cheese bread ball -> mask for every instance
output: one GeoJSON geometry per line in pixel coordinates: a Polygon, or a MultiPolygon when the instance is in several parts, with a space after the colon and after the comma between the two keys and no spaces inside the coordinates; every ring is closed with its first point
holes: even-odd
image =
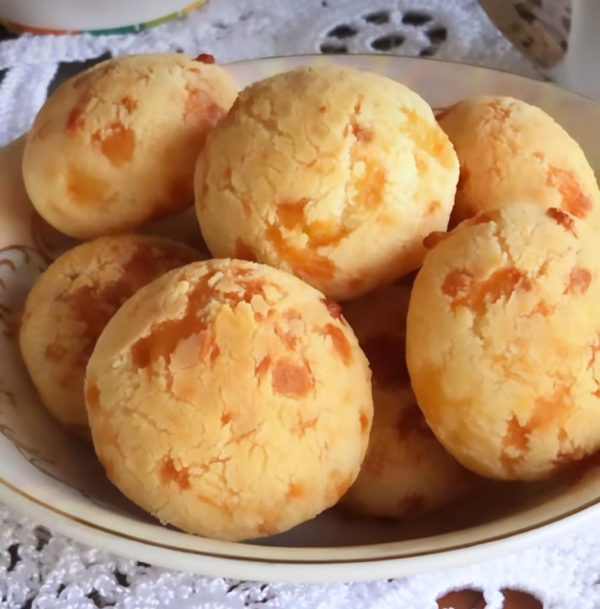
{"type": "Polygon", "coordinates": [[[429,252],[414,284],[407,321],[407,363],[415,395],[430,427],[445,447],[468,468],[490,478],[531,480],[546,478],[568,463],[582,458],[600,449],[600,323],[600,261],[596,236],[591,226],[558,209],[523,205],[483,213],[461,224],[429,252]]]}
{"type": "Polygon", "coordinates": [[[68,430],[76,433],[86,440],[91,440],[87,419],[83,388],[87,361],[103,328],[122,303],[144,285],[167,271],[198,259],[200,255],[193,249],[170,240],[134,235],[121,235],[101,238],[78,246],[68,251],[50,265],[34,286],[27,298],[19,337],[22,356],[43,402],[53,416],[68,430]]]}
{"type": "Polygon", "coordinates": [[[151,221],[174,213],[193,203],[193,175],[196,158],[208,131],[225,115],[236,97],[237,88],[229,74],[222,68],[178,54],[128,56],[103,62],[64,83],[48,99],[38,114],[28,135],[23,162],[23,172],[26,189],[37,211],[54,227],[71,236],[84,239],[130,230],[151,221]]]}
{"type": "Polygon", "coordinates": [[[237,260],[211,260],[178,269],[140,290],[111,320],[98,342],[87,369],[86,398],[95,449],[109,477],[126,496],[159,519],[188,532],[221,539],[240,540],[280,533],[314,516],[338,501],[356,478],[366,449],[372,420],[371,371],[352,331],[343,319],[338,306],[328,302],[321,293],[290,274],[266,266],[237,260]]]}
{"type": "Polygon", "coordinates": [[[416,403],[406,368],[405,355],[406,318],[411,288],[406,285],[395,284],[380,289],[368,295],[345,304],[343,313],[356,334],[360,344],[368,359],[373,373],[374,418],[367,453],[357,480],[342,501],[355,512],[369,516],[397,518],[419,516],[448,504],[466,492],[475,477],[450,456],[433,435],[416,403]]]}
{"type": "Polygon", "coordinates": [[[482,211],[509,206],[521,202],[534,204],[544,208],[557,207],[580,219],[589,218],[596,227],[600,226],[600,192],[593,171],[576,141],[551,117],[539,108],[510,97],[494,97],[484,96],[466,100],[449,108],[438,117],[439,122],[453,143],[460,162],[460,176],[452,218],[453,225],[482,211]]]}
{"type": "Polygon", "coordinates": [[[450,143],[426,102],[402,84],[374,74],[326,66],[299,69],[257,82],[242,92],[229,115],[208,137],[197,164],[195,179],[196,206],[201,229],[209,249],[216,256],[253,259],[291,272],[335,299],[348,299],[367,292],[381,283],[390,282],[418,267],[424,255],[423,238],[432,231],[446,229],[458,179],[458,161],[450,143]]]}

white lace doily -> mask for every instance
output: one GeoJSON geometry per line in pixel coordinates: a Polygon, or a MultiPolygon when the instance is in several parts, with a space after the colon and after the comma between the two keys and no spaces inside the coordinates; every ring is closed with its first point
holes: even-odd
{"type": "MultiPolygon", "coordinates": [[[[122,609],[280,608],[307,609],[367,608],[436,609],[436,599],[451,589],[469,588],[482,591],[489,609],[501,609],[505,587],[529,591],[544,602],[546,609],[597,609],[600,605],[600,526],[505,558],[472,567],[374,583],[299,586],[258,584],[206,578],[163,570],[142,563],[121,559],[73,542],[0,507],[0,607],[8,609],[94,609],[101,606],[122,609]]],[[[301,0],[275,2],[268,0],[210,0],[208,6],[184,19],[136,35],[52,37],[21,36],[0,42],[0,69],[4,70],[0,88],[0,146],[26,131],[45,98],[48,88],[73,71],[100,57],[141,52],[182,50],[192,54],[211,52],[221,62],[262,56],[319,52],[387,52],[452,59],[502,68],[533,76],[536,71],[496,30],[474,0],[301,0]]]]}
{"type": "Polygon", "coordinates": [[[209,52],[221,62],[276,55],[323,52],[389,52],[406,55],[432,56],[501,68],[529,75],[536,75],[533,66],[498,32],[475,0],[210,0],[206,6],[187,17],[134,35],[110,36],[81,35],[77,36],[45,37],[26,35],[0,43],[0,69],[9,68],[0,86],[0,145],[4,145],[27,130],[44,99],[49,85],[73,69],[60,62],[82,62],[116,55],[149,52],[184,51],[193,54],[209,52]]]}

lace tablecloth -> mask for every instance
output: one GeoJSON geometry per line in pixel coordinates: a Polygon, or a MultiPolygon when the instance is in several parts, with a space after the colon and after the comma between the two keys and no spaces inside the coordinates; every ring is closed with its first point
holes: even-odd
{"type": "MultiPolygon", "coordinates": [[[[361,584],[338,584],[302,586],[262,584],[207,578],[164,570],[139,562],[122,559],[68,540],[0,506],[0,607],[11,609],[90,609],[113,606],[121,609],[280,608],[370,608],[427,609],[437,607],[436,599],[451,589],[473,588],[473,607],[501,608],[503,603],[502,589],[514,588],[532,592],[549,609],[594,609],[600,607],[600,526],[511,556],[471,567],[395,580],[361,584]]],[[[487,65],[535,76],[535,70],[496,30],[474,0],[301,0],[275,2],[267,0],[210,0],[209,5],[188,17],[135,35],[111,36],[38,37],[27,35],[0,41],[0,146],[26,131],[45,98],[48,88],[99,58],[139,52],[183,50],[192,54],[209,51],[221,62],[261,56],[319,52],[381,52],[437,57],[487,65]]]]}

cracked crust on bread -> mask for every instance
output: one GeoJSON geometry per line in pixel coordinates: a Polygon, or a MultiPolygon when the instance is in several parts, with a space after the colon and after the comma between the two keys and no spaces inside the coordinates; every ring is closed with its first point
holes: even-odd
{"type": "Polygon", "coordinates": [[[480,212],[522,203],[536,204],[544,208],[558,208],[580,219],[589,219],[596,227],[600,227],[600,192],[594,173],[578,143],[549,115],[539,108],[512,97],[482,96],[465,100],[445,110],[437,119],[453,143],[460,162],[460,177],[457,189],[455,206],[452,213],[451,226],[480,212]]]}
{"type": "Polygon", "coordinates": [[[134,235],[121,235],[100,238],[75,247],[56,259],[39,279],[29,294],[25,305],[19,337],[21,352],[31,377],[43,402],[54,417],[68,430],[87,440],[91,440],[84,400],[83,388],[86,366],[97,340],[105,326],[120,306],[140,288],[168,271],[201,258],[199,252],[182,244],[162,238],[134,235]]]}
{"type": "Polygon", "coordinates": [[[95,449],[110,479],[132,500],[161,520],[189,532],[217,538],[241,540],[279,533],[311,518],[337,502],[355,480],[367,446],[372,417],[370,369],[354,335],[334,304],[296,277],[266,266],[237,260],[214,260],[193,264],[172,272],[142,289],[120,309],[101,336],[88,366],[86,383],[87,405],[95,449]]]}
{"type": "Polygon", "coordinates": [[[348,299],[370,291],[379,284],[390,282],[420,266],[425,250],[421,242],[429,232],[446,229],[458,177],[458,162],[450,142],[436,122],[432,110],[421,97],[403,85],[382,76],[330,66],[295,70],[257,82],[242,92],[227,117],[209,136],[198,160],[195,176],[196,209],[204,238],[215,256],[244,258],[265,263],[293,273],[334,299],[348,299]]]}
{"type": "Polygon", "coordinates": [[[491,478],[534,480],[548,477],[568,464],[600,449],[600,362],[597,357],[600,326],[597,306],[600,296],[600,273],[595,235],[592,226],[560,210],[523,204],[485,213],[461,224],[429,252],[414,284],[407,322],[407,363],[417,400],[436,436],[457,459],[474,471],[491,478]]]}
{"type": "Polygon", "coordinates": [[[28,135],[23,160],[23,172],[26,189],[37,211],[55,228],[73,237],[86,239],[131,230],[179,211],[193,204],[193,175],[196,159],[208,131],[218,123],[230,108],[237,94],[237,87],[228,73],[221,67],[193,60],[181,53],[124,57],[103,62],[65,82],[48,99],[38,114],[28,135]]]}

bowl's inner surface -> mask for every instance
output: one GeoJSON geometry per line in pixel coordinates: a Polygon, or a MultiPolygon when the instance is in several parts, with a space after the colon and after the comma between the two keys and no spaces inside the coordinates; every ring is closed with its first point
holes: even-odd
{"type": "MultiPolygon", "coordinates": [[[[56,233],[36,215],[26,197],[20,177],[21,140],[0,152],[0,482],[47,508],[104,528],[122,532],[137,531],[148,539],[182,540],[186,536],[163,527],[128,501],[108,482],[91,448],[68,435],[53,421],[42,406],[20,358],[17,341],[18,318],[27,292],[45,265],[72,243],[56,233]]],[[[418,548],[419,539],[510,519],[510,524],[502,530],[512,531],[555,519],[599,500],[598,470],[589,463],[579,466],[551,481],[525,484],[485,482],[470,495],[449,509],[422,519],[402,522],[378,521],[355,517],[335,508],[287,533],[256,542],[261,545],[303,547],[337,547],[415,540],[412,545],[418,548]],[[521,522],[513,516],[532,514],[521,522]]],[[[548,109],[579,139],[596,167],[600,166],[600,145],[590,137],[588,124],[600,124],[600,109],[596,104],[573,95],[509,75],[461,66],[400,60],[390,63],[389,58],[345,58],[344,62],[397,77],[424,94],[433,105],[442,105],[479,93],[501,92],[527,99],[548,109]]],[[[307,57],[252,62],[235,66],[234,73],[243,84],[268,74],[316,60],[307,57]]],[[[181,217],[179,225],[187,238],[195,221],[188,212],[181,217]]],[[[171,220],[167,228],[158,226],[157,231],[171,233],[178,222],[171,220]]],[[[490,533],[490,527],[482,527],[481,539],[490,533]]]]}

